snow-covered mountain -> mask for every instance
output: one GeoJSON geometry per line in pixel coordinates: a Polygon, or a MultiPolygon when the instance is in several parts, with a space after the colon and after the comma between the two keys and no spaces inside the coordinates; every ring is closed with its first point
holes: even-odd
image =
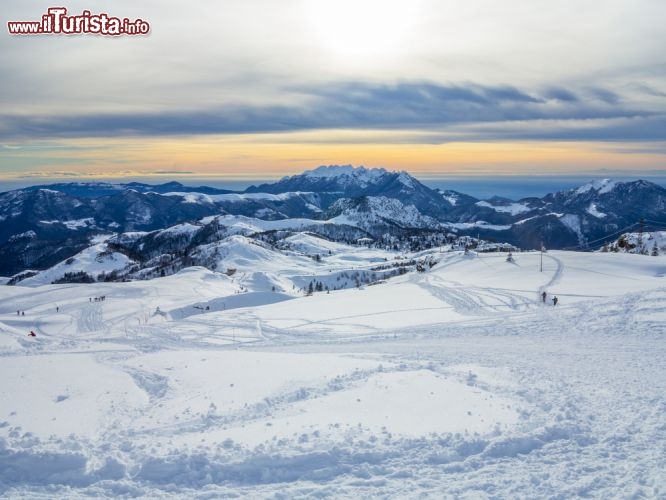
{"type": "Polygon", "coordinates": [[[384,169],[346,166],[323,166],[299,175],[286,177],[275,183],[248,188],[245,192],[230,192],[208,188],[188,188],[175,182],[151,187],[144,184],[71,183],[12,191],[0,194],[0,275],[10,276],[27,269],[45,269],[87,248],[96,236],[138,231],[151,232],[222,215],[240,216],[267,221],[306,220],[324,237],[348,241],[387,234],[400,237],[408,233],[443,231],[526,248],[564,248],[593,249],[635,225],[641,217],[647,221],[646,230],[664,228],[666,208],[666,189],[647,181],[617,182],[609,180],[596,181],[574,189],[550,194],[544,197],[513,200],[498,197],[482,200],[451,190],[430,189],[406,172],[392,172],[384,169]]]}
{"type": "MultiPolygon", "coordinates": [[[[544,206],[543,210],[557,213],[558,221],[578,236],[578,245],[585,247],[594,247],[595,242],[607,240],[619,231],[636,226],[641,219],[651,220],[650,227],[663,227],[666,222],[666,190],[660,186],[643,180],[628,182],[616,182],[609,179],[605,179],[583,185],[579,188],[548,195],[542,199],[544,206]]],[[[551,234],[555,231],[550,229],[551,234]]]]}
{"type": "Polygon", "coordinates": [[[449,202],[435,191],[426,186],[405,171],[398,172],[388,171],[383,168],[371,168],[333,165],[331,166],[321,166],[313,170],[305,171],[303,174],[285,177],[275,183],[249,187],[247,192],[281,193],[299,191],[305,191],[321,193],[336,193],[338,197],[351,198],[370,196],[380,196],[397,199],[404,203],[413,205],[425,215],[434,216],[443,216],[451,206],[449,202]]]}
{"type": "Polygon", "coordinates": [[[381,196],[368,196],[359,198],[343,198],[338,200],[328,209],[327,213],[330,222],[358,227],[367,231],[371,234],[383,234],[389,228],[439,230],[442,226],[436,219],[422,214],[414,205],[406,205],[398,199],[381,196]]]}
{"type": "Polygon", "coordinates": [[[230,193],[234,191],[205,186],[196,186],[198,187],[187,186],[175,181],[155,185],[137,182],[121,183],[114,183],[90,181],[88,182],[80,182],[58,183],[43,185],[38,185],[24,188],[25,191],[33,191],[43,189],[48,189],[57,191],[73,197],[86,198],[98,198],[104,196],[109,196],[118,194],[129,189],[142,193],[146,193],[150,192],[163,194],[171,192],[188,192],[209,194],[213,195],[230,193]]]}
{"type": "Polygon", "coordinates": [[[385,194],[390,191],[392,184],[399,184],[398,189],[412,189],[419,183],[405,172],[390,172],[382,168],[370,168],[360,167],[331,165],[329,166],[321,166],[298,175],[284,177],[276,183],[264,184],[248,188],[248,192],[280,193],[298,191],[327,192],[339,192],[351,197],[374,194],[372,191],[385,194]]]}
{"type": "Polygon", "coordinates": [[[586,184],[578,188],[550,194],[543,198],[543,203],[568,210],[572,212],[580,212],[588,214],[598,219],[617,216],[640,218],[654,215],[660,216],[666,212],[666,190],[658,185],[642,180],[631,182],[617,182],[610,179],[604,179],[586,184]]]}

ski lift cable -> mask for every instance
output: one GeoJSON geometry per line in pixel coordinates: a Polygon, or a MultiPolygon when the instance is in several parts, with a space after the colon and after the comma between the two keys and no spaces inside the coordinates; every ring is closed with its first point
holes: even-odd
{"type": "MultiPolygon", "coordinates": [[[[587,246],[606,240],[610,237],[614,236],[618,234],[626,232],[630,229],[641,225],[641,223],[637,222],[615,232],[607,235],[603,237],[587,242],[585,246],[587,246]]],[[[666,228],[666,222],[662,221],[657,221],[649,219],[643,219],[643,223],[648,222],[655,224],[663,225],[662,227],[666,228]]],[[[584,248],[584,245],[577,245],[575,246],[567,247],[564,249],[573,249],[584,248]]],[[[653,229],[652,231],[663,230],[661,229],[653,229]]],[[[644,232],[649,232],[648,230],[644,232]]]]}
{"type": "Polygon", "coordinates": [[[644,219],[643,218],[644,222],[649,222],[649,223],[661,225],[661,226],[666,227],[666,221],[657,221],[649,219],[644,219]]]}
{"type": "Polygon", "coordinates": [[[630,229],[640,224],[638,222],[630,225],[626,227],[597,239],[590,241],[586,242],[584,246],[580,244],[567,247],[563,248],[565,250],[571,250],[582,249],[588,247],[593,244],[606,240],[611,237],[625,232],[630,229]]]}
{"type": "Polygon", "coordinates": [[[594,243],[602,241],[610,237],[623,233],[632,228],[641,224],[637,222],[619,230],[613,233],[611,233],[603,237],[588,242],[588,245],[592,243],[594,243]]]}

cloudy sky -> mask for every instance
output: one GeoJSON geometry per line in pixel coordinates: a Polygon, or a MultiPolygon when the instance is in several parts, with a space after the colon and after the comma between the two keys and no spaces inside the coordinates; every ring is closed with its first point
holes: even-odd
{"type": "Polygon", "coordinates": [[[41,19],[51,2],[25,0],[2,3],[0,43],[0,176],[7,178],[107,177],[156,175],[166,177],[271,178],[323,164],[350,164],[402,169],[425,176],[522,174],[666,173],[666,3],[662,0],[240,0],[72,0],[63,4],[71,15],[86,11],[148,21],[152,30],[148,36],[49,35],[11,36],[6,22],[41,19]]]}

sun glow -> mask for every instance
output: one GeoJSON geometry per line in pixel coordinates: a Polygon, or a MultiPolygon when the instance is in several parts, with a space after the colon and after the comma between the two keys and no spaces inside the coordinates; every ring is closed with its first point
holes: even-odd
{"type": "Polygon", "coordinates": [[[381,57],[403,51],[405,42],[415,22],[419,10],[418,1],[409,2],[398,0],[324,0],[310,3],[310,14],[312,26],[323,48],[337,56],[352,59],[356,58],[381,57]]]}

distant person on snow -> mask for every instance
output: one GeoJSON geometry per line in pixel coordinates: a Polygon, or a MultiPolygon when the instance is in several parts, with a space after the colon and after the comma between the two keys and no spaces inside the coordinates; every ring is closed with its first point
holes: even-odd
{"type": "Polygon", "coordinates": [[[553,299],[553,305],[556,306],[558,302],[558,298],[555,296],[553,299]]]}
{"type": "Polygon", "coordinates": [[[30,334],[29,332],[28,336],[35,337],[36,337],[36,335],[34,331],[30,331],[30,334]]]}
{"type": "Polygon", "coordinates": [[[541,294],[543,303],[547,302],[546,301],[547,294],[545,291],[541,294]]]}

